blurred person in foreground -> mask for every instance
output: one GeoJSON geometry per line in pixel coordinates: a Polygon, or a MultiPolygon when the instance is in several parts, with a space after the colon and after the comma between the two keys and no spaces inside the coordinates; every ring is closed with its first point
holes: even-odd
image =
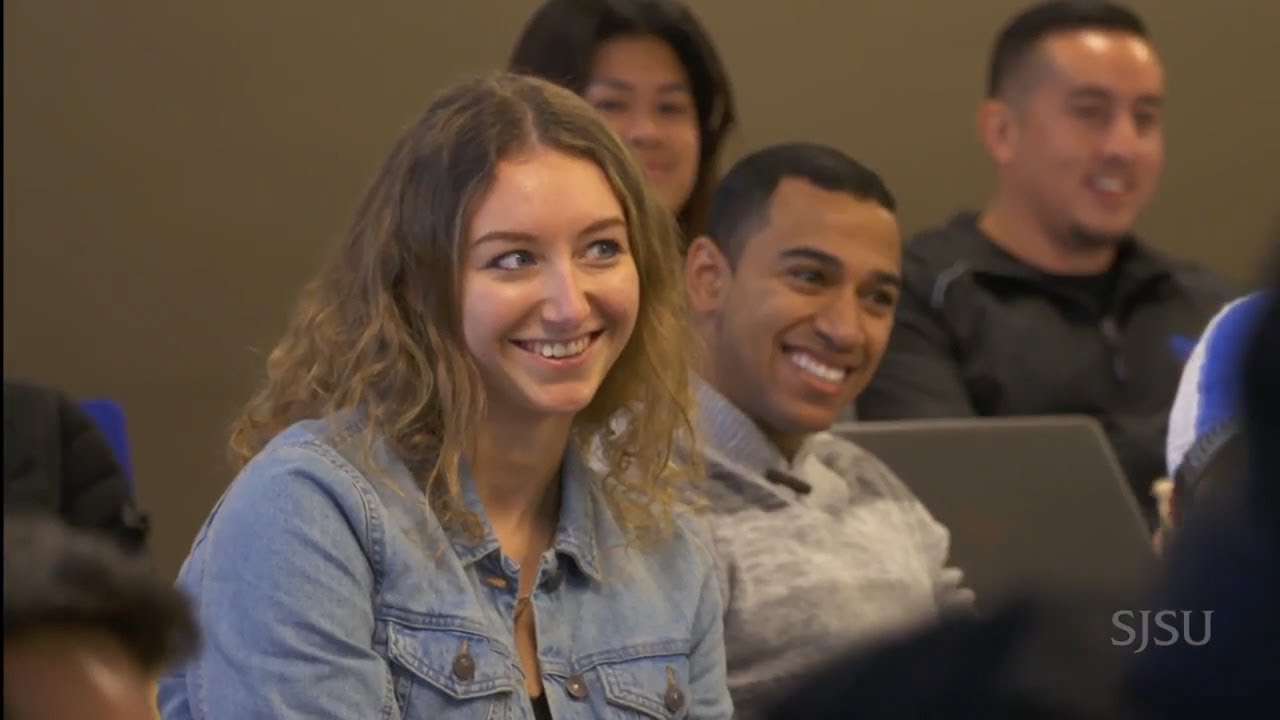
{"type": "Polygon", "coordinates": [[[154,717],[154,680],[163,669],[192,655],[199,637],[185,597],[153,574],[141,559],[127,555],[101,538],[45,515],[6,513],[4,522],[4,717],[9,720],[142,720],[154,717]]]}

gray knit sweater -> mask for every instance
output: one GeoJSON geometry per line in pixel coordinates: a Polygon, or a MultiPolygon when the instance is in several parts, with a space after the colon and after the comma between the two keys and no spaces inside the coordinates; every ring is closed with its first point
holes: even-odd
{"type": "Polygon", "coordinates": [[[811,437],[790,464],[749,418],[708,385],[701,383],[698,390],[709,496],[708,530],[717,558],[724,595],[728,682],[738,717],[750,718],[766,712],[792,685],[825,660],[857,644],[872,641],[935,618],[944,606],[972,604],[972,593],[960,587],[960,570],[945,567],[950,535],[884,464],[854,444],[825,432],[811,437]]]}

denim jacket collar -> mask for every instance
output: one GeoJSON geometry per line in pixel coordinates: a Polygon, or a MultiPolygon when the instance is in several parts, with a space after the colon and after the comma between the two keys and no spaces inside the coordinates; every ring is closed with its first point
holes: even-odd
{"type": "MultiPolygon", "coordinates": [[[[584,462],[580,451],[572,441],[562,459],[560,479],[561,485],[561,503],[557,530],[552,546],[557,554],[568,557],[578,569],[597,582],[603,579],[599,555],[600,545],[610,546],[622,540],[622,534],[606,504],[597,495],[598,480],[584,462]]],[[[470,542],[460,530],[455,528],[448,531],[454,550],[463,563],[469,565],[499,550],[499,543],[493,532],[474,486],[468,467],[463,463],[459,471],[463,505],[481,518],[484,534],[479,543],[470,542]]]]}

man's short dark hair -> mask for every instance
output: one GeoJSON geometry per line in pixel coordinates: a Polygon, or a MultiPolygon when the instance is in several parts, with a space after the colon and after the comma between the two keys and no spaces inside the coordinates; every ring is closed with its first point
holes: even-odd
{"type": "Polygon", "coordinates": [[[105,538],[71,528],[55,518],[44,514],[6,515],[4,519],[3,580],[5,639],[9,640],[26,633],[59,628],[81,628],[102,631],[115,638],[143,671],[154,674],[172,663],[181,662],[195,652],[198,641],[197,629],[187,600],[176,589],[156,576],[142,558],[129,556],[105,538]]]}
{"type": "Polygon", "coordinates": [[[787,143],[767,147],[739,160],[722,179],[714,195],[708,216],[706,233],[729,259],[731,263],[736,263],[746,240],[767,222],[771,199],[779,183],[785,178],[802,179],[824,190],[847,193],[859,199],[875,203],[892,212],[896,211],[896,201],[884,182],[878,174],[840,151],[828,146],[811,143],[787,143]]]}
{"type": "Polygon", "coordinates": [[[1137,14],[1119,4],[1096,0],[1057,0],[1036,4],[1013,17],[1000,32],[991,53],[986,92],[989,99],[1005,95],[1012,78],[1022,69],[1040,42],[1051,34],[1080,30],[1106,30],[1128,33],[1145,39],[1149,38],[1146,26],[1137,14]]]}

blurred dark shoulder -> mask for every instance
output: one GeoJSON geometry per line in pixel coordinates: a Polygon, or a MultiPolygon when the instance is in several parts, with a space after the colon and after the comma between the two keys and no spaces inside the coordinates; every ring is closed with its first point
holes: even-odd
{"type": "Polygon", "coordinates": [[[107,442],[93,422],[66,394],[49,386],[5,378],[3,392],[4,502],[6,511],[37,512],[58,517],[73,527],[103,533],[113,538],[126,550],[140,552],[145,550],[148,527],[147,519],[136,507],[131,495],[130,484],[107,442]]]}

